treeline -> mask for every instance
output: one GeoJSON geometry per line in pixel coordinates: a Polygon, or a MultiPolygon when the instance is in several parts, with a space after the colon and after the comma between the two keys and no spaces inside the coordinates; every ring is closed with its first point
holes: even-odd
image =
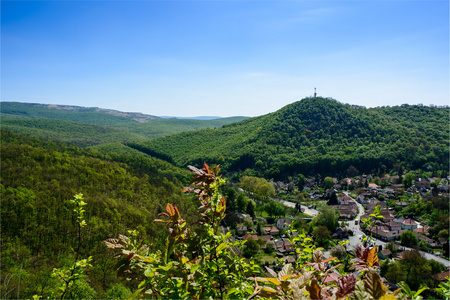
{"type": "Polygon", "coordinates": [[[300,173],[304,174],[343,175],[351,165],[361,173],[369,173],[382,174],[391,171],[398,162],[404,170],[424,168],[430,166],[434,170],[448,170],[449,159],[448,122],[449,108],[443,108],[408,105],[397,107],[366,108],[347,105],[331,100],[317,97],[305,99],[287,106],[274,113],[223,126],[222,128],[183,133],[150,141],[136,142],[151,152],[167,156],[180,167],[189,164],[199,164],[204,160],[222,165],[222,169],[227,172],[240,172],[248,168],[252,169],[255,175],[278,179],[291,175],[300,173]]]}
{"type": "Polygon", "coordinates": [[[77,194],[84,194],[86,205],[85,219],[88,224],[81,237],[82,243],[78,255],[83,256],[92,255],[95,260],[89,277],[100,298],[111,285],[117,283],[115,276],[115,263],[111,255],[106,252],[102,240],[122,234],[128,234],[128,230],[137,229],[141,237],[156,247],[160,247],[167,235],[153,221],[169,202],[175,202],[187,218],[194,218],[196,205],[182,193],[183,186],[187,183],[187,172],[178,169],[165,162],[152,158],[119,144],[110,145],[104,149],[83,149],[20,135],[2,130],[0,194],[2,200],[1,211],[1,240],[2,298],[10,288],[21,298],[30,298],[35,294],[45,295],[45,291],[51,292],[55,279],[50,276],[53,267],[63,267],[72,263],[74,259],[73,254],[77,246],[78,235],[76,220],[70,200],[77,194]],[[106,148],[112,149],[122,149],[122,151],[108,152],[106,148]]]}

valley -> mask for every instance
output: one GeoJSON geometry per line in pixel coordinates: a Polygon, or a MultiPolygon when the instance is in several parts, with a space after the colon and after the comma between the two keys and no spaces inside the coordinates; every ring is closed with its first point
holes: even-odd
{"type": "MultiPolygon", "coordinates": [[[[314,258],[304,250],[324,248],[326,258],[338,257],[341,265],[333,261],[333,273],[345,276],[355,273],[351,263],[363,243],[380,264],[379,273],[393,293],[402,280],[416,291],[425,282],[430,288],[426,295],[436,297],[440,274],[449,271],[449,172],[448,107],[408,105],[371,108],[343,104],[331,98],[311,97],[291,104],[275,112],[254,118],[236,117],[204,120],[168,119],[136,113],[70,106],[56,108],[43,104],[1,103],[1,163],[2,299],[16,293],[21,298],[42,297],[58,298],[61,288],[69,293],[63,297],[107,299],[119,289],[124,297],[130,297],[148,273],[127,279],[117,276],[118,264],[125,262],[105,247],[105,240],[118,249],[120,240],[132,248],[147,245],[146,263],[158,261],[156,254],[168,250],[170,236],[180,234],[187,244],[174,244],[178,252],[166,257],[195,265],[203,250],[196,249],[209,238],[223,241],[222,252],[247,271],[249,261],[264,276],[268,276],[265,265],[279,272],[288,263],[301,267],[314,258]],[[198,174],[205,161],[212,169],[220,165],[221,187],[213,193],[224,195],[226,205],[216,204],[224,221],[214,223],[227,237],[214,234],[207,238],[198,219],[214,208],[200,203],[185,191],[193,180],[192,167],[198,174]],[[191,230],[183,233],[184,227],[168,232],[167,227],[154,221],[162,216],[177,217],[173,205],[191,230]],[[63,289],[62,280],[83,257],[86,266],[72,288],[63,289]],[[86,203],[78,211],[73,203],[86,203]],[[412,263],[418,267],[409,273],[412,263]]],[[[129,261],[120,266],[129,275],[138,270],[139,266],[132,270],[129,261]]],[[[246,285],[244,278],[234,278],[234,282],[246,285]]]]}

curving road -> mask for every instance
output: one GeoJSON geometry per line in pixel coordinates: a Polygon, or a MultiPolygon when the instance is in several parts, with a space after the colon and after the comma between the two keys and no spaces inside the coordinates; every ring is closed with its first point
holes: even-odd
{"type": "MultiPolygon", "coordinates": [[[[357,245],[361,243],[360,239],[364,233],[360,229],[359,224],[356,226],[354,221],[350,221],[349,228],[354,232],[354,236],[350,236],[350,241],[347,245],[347,250],[356,250],[357,245]]],[[[437,261],[442,264],[448,268],[450,265],[450,261],[432,254],[421,251],[419,251],[422,256],[429,260],[433,260],[437,261]]],[[[359,211],[357,218],[360,223],[361,217],[364,213],[364,209],[362,205],[352,198],[357,203],[359,211]]],[[[385,249],[385,243],[384,241],[373,238],[375,240],[374,245],[381,246],[385,249]]],[[[410,248],[404,247],[399,245],[401,247],[405,250],[414,250],[410,248]]],[[[343,193],[351,198],[348,194],[348,192],[343,192],[343,193]]]]}

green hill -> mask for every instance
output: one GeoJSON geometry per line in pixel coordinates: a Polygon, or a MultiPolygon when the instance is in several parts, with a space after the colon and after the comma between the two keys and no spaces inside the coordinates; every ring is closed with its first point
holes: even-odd
{"type": "Polygon", "coordinates": [[[60,141],[81,146],[88,146],[106,143],[119,142],[125,142],[131,140],[145,140],[144,136],[139,134],[106,126],[79,123],[65,120],[49,119],[23,118],[2,118],[1,123],[2,128],[18,133],[53,140],[60,141]]]}
{"type": "Polygon", "coordinates": [[[112,127],[119,129],[126,130],[143,136],[147,139],[150,139],[188,131],[197,130],[207,128],[216,128],[228,124],[246,119],[248,117],[241,117],[237,117],[221,118],[209,120],[181,119],[171,118],[173,119],[159,119],[151,122],[134,124],[118,124],[112,127]]]}
{"type": "Polygon", "coordinates": [[[38,104],[14,102],[1,102],[1,117],[30,118],[38,118],[55,119],[71,121],[88,124],[103,125],[110,125],[122,123],[138,123],[138,120],[145,121],[149,121],[159,119],[159,117],[137,113],[127,113],[108,109],[80,107],[78,106],[56,105],[38,104]]]}
{"type": "Polygon", "coordinates": [[[215,128],[227,124],[245,119],[247,117],[239,117],[221,118],[210,120],[180,119],[165,119],[139,113],[129,113],[106,109],[71,106],[60,106],[41,104],[34,104],[14,102],[1,102],[1,122],[2,128],[7,129],[13,132],[75,144],[79,146],[88,146],[106,143],[149,139],[204,128],[215,128]]]}
{"type": "MultiPolygon", "coordinates": [[[[78,237],[82,239],[79,255],[85,257],[90,255],[94,257],[93,266],[90,275],[91,284],[100,294],[112,284],[116,283],[116,263],[105,247],[102,241],[123,234],[129,235],[128,230],[139,230],[140,236],[157,248],[161,248],[167,235],[166,231],[153,222],[159,212],[164,211],[167,203],[175,202],[186,218],[191,220],[196,217],[196,205],[181,191],[191,177],[187,170],[181,170],[163,161],[155,159],[120,144],[112,144],[101,149],[91,149],[71,147],[9,132],[2,129],[0,190],[1,202],[1,258],[2,272],[10,281],[10,286],[20,289],[20,298],[27,299],[39,292],[49,296],[50,291],[58,289],[57,280],[50,276],[53,267],[66,267],[75,261],[73,255],[78,246],[78,237]],[[76,220],[70,200],[78,193],[83,193],[86,204],[85,220],[88,224],[81,234],[77,232],[76,220]],[[20,279],[24,284],[20,285],[20,279]]],[[[2,284],[2,289],[8,287],[2,284]]]]}
{"type": "Polygon", "coordinates": [[[132,147],[149,154],[168,160],[179,166],[190,164],[199,165],[204,161],[213,164],[221,164],[224,171],[230,172],[243,171],[250,167],[256,174],[271,178],[281,178],[289,175],[301,173],[342,174],[349,166],[354,166],[361,172],[387,172],[399,163],[405,168],[410,169],[423,168],[428,165],[436,169],[448,169],[449,155],[448,124],[449,108],[443,108],[409,105],[390,107],[367,108],[340,103],[336,100],[317,97],[305,99],[287,106],[273,113],[231,124],[215,129],[205,129],[193,132],[187,132],[153,140],[127,143],[132,147]]]}

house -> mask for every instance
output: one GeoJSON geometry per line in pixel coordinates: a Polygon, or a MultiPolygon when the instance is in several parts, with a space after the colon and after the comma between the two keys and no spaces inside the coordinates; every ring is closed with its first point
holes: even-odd
{"type": "Polygon", "coordinates": [[[387,226],[375,226],[371,228],[370,228],[369,232],[371,232],[373,237],[374,237],[387,241],[398,239],[405,230],[397,230],[395,231],[389,230],[387,226]]]}
{"type": "Polygon", "coordinates": [[[407,219],[405,220],[401,223],[402,229],[411,230],[412,230],[418,227],[417,223],[413,220],[411,219],[407,219]]]}
{"type": "Polygon", "coordinates": [[[389,222],[393,220],[394,220],[394,216],[390,211],[383,209],[380,213],[381,216],[383,216],[382,220],[384,221],[382,222],[389,222]]]}
{"type": "Polygon", "coordinates": [[[243,236],[242,239],[245,240],[250,239],[250,238],[256,241],[258,240],[258,236],[256,235],[247,234],[243,236]]]}
{"type": "Polygon", "coordinates": [[[352,219],[357,215],[358,212],[358,210],[357,206],[335,206],[333,207],[337,208],[340,214],[339,219],[345,219],[343,220],[352,219]]]}
{"type": "Polygon", "coordinates": [[[259,238],[257,239],[261,238],[265,243],[265,244],[269,241],[273,240],[273,237],[270,235],[262,235],[257,237],[259,238]]]}
{"type": "Polygon", "coordinates": [[[275,249],[281,253],[283,254],[285,253],[289,253],[294,251],[294,247],[293,247],[291,242],[288,240],[284,238],[280,238],[282,239],[275,240],[275,249]]]}
{"type": "Polygon", "coordinates": [[[445,277],[450,277],[450,271],[446,270],[448,271],[444,271],[444,272],[433,275],[434,278],[441,282],[445,282],[449,280],[445,277]]]}
{"type": "Polygon", "coordinates": [[[383,250],[378,252],[378,257],[383,260],[391,257],[392,256],[392,252],[388,249],[383,250]]]}
{"type": "Polygon", "coordinates": [[[349,234],[346,228],[337,228],[335,232],[332,234],[332,238],[335,239],[345,239],[349,237],[349,234]]]}
{"type": "Polygon", "coordinates": [[[416,173],[416,180],[414,182],[415,187],[419,189],[429,189],[431,185],[431,183],[430,179],[426,178],[418,178],[418,176],[416,173]]]}
{"type": "Polygon", "coordinates": [[[396,202],[395,205],[398,206],[403,207],[407,207],[408,206],[408,202],[402,201],[398,202],[396,202]]]}
{"type": "Polygon", "coordinates": [[[387,223],[386,224],[392,232],[393,231],[401,230],[402,228],[400,223],[393,221],[391,221],[387,223]]]}
{"type": "Polygon", "coordinates": [[[338,197],[338,203],[340,204],[345,201],[351,201],[356,204],[354,200],[350,197],[346,195],[342,195],[344,196],[338,197]]]}
{"type": "Polygon", "coordinates": [[[422,234],[415,232],[413,233],[415,234],[419,241],[423,241],[429,244],[432,244],[433,242],[433,240],[422,234]]]}
{"type": "Polygon", "coordinates": [[[378,189],[379,187],[377,184],[373,183],[369,183],[368,186],[370,189],[378,189]]]}
{"type": "Polygon", "coordinates": [[[275,236],[280,234],[280,232],[278,228],[274,226],[270,226],[268,227],[263,227],[264,231],[266,231],[266,233],[272,236],[275,236]]]}
{"type": "Polygon", "coordinates": [[[278,229],[288,229],[292,222],[293,221],[289,218],[279,218],[276,225],[278,229]]]}
{"type": "Polygon", "coordinates": [[[369,198],[365,197],[367,196],[362,195],[358,195],[357,199],[356,199],[359,203],[364,204],[370,203],[369,202],[369,198]]]}
{"type": "Polygon", "coordinates": [[[417,228],[412,230],[416,233],[422,234],[427,236],[429,235],[428,230],[430,228],[427,224],[425,227],[423,227],[417,228]]]}

